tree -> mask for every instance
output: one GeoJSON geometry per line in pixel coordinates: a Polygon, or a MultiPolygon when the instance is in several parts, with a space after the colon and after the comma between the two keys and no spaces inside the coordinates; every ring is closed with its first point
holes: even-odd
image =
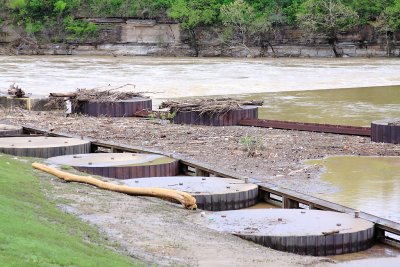
{"type": "Polygon", "coordinates": [[[220,4],[218,0],[175,0],[171,5],[171,7],[168,11],[168,15],[173,19],[178,20],[181,24],[181,28],[188,31],[191,43],[195,50],[196,56],[200,55],[199,54],[199,42],[197,32],[197,30],[200,26],[211,25],[217,21],[219,13],[220,4]]]}
{"type": "Polygon", "coordinates": [[[393,5],[386,7],[381,13],[374,24],[374,27],[385,36],[387,56],[391,56],[391,50],[392,46],[395,41],[395,32],[400,30],[400,0],[395,0],[393,5]]]}
{"type": "Polygon", "coordinates": [[[378,0],[380,1],[372,0],[344,0],[344,4],[345,4],[350,7],[355,11],[356,11],[359,17],[358,24],[362,25],[366,25],[371,23],[375,21],[383,10],[392,0],[378,0]]]}
{"type": "Polygon", "coordinates": [[[349,7],[344,5],[340,0],[306,0],[301,7],[297,17],[300,27],[306,35],[312,38],[326,38],[332,49],[336,57],[340,57],[341,55],[337,50],[338,34],[341,32],[347,31],[356,25],[358,16],[356,12],[349,7]]]}
{"type": "Polygon", "coordinates": [[[283,13],[281,6],[276,6],[267,9],[259,16],[255,20],[250,30],[252,36],[259,44],[262,48],[266,48],[270,47],[275,57],[276,56],[274,48],[272,42],[277,39],[280,34],[283,25],[285,25],[288,23],[288,19],[283,13]]]}
{"type": "Polygon", "coordinates": [[[237,34],[239,37],[241,45],[246,46],[247,42],[247,39],[250,29],[254,24],[256,18],[254,10],[252,6],[242,0],[236,0],[229,4],[221,6],[220,11],[220,15],[223,25],[227,27],[231,32],[233,34],[237,34]]]}

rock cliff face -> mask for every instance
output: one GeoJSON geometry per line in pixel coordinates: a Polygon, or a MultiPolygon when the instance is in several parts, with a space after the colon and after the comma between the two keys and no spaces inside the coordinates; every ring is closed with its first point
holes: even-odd
{"type": "MultiPolygon", "coordinates": [[[[97,24],[100,30],[98,39],[87,42],[71,42],[64,44],[33,44],[31,40],[21,37],[16,28],[8,25],[0,28],[0,54],[44,54],[113,55],[126,55],[133,56],[137,55],[172,56],[195,56],[196,52],[188,34],[180,30],[178,23],[167,21],[143,20],[115,18],[88,18],[87,20],[97,24]]],[[[247,46],[229,45],[221,41],[221,29],[208,27],[197,29],[197,47],[199,56],[208,57],[224,56],[233,57],[333,57],[334,54],[329,44],[323,39],[304,40],[299,30],[287,27],[280,29],[279,33],[272,38],[270,43],[264,44],[259,41],[251,40],[247,46]]],[[[372,27],[362,27],[353,31],[340,35],[337,50],[345,57],[368,57],[387,56],[387,41],[383,36],[375,32],[372,27]]],[[[400,56],[400,42],[393,42],[390,47],[390,56],[400,56]]],[[[400,40],[400,33],[397,33],[393,40],[400,40]]]]}

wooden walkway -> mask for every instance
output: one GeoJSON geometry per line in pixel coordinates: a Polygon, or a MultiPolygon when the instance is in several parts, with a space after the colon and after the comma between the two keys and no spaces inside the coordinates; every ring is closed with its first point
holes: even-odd
{"type": "MultiPolygon", "coordinates": [[[[211,176],[231,178],[243,180],[248,179],[249,182],[259,185],[259,193],[263,201],[279,205],[283,208],[305,208],[325,210],[341,212],[350,214],[354,214],[357,210],[331,202],[311,196],[292,190],[277,186],[271,183],[265,182],[255,179],[245,177],[228,171],[216,170],[202,163],[157,150],[117,143],[111,142],[104,142],[87,138],[92,144],[92,153],[99,148],[107,149],[111,152],[115,153],[120,152],[151,153],[158,154],[171,157],[175,159],[179,160],[180,169],[181,173],[186,175],[207,176],[211,176]]],[[[359,217],[374,223],[376,228],[377,238],[384,241],[386,232],[396,236],[396,240],[400,240],[400,223],[392,221],[373,215],[364,212],[360,212],[359,217]]],[[[81,136],[72,135],[63,133],[47,132],[46,130],[29,127],[24,127],[24,132],[31,134],[44,134],[49,136],[70,137],[76,138],[81,136]]]]}
{"type": "Polygon", "coordinates": [[[294,122],[273,120],[257,119],[253,119],[251,120],[244,120],[240,121],[239,125],[246,126],[250,126],[268,128],[307,131],[329,133],[350,135],[367,136],[371,136],[371,128],[369,127],[343,126],[345,125],[320,124],[316,123],[308,123],[294,122]]]}

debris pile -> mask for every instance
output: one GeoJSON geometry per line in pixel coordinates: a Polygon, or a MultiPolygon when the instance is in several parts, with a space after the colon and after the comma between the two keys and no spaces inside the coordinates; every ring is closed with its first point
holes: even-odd
{"type": "Polygon", "coordinates": [[[130,85],[132,84],[127,84],[122,86],[116,87],[112,87],[108,86],[107,89],[100,88],[86,89],[77,89],[76,92],[60,93],[50,93],[49,97],[55,98],[59,97],[64,98],[69,98],[74,101],[104,102],[111,102],[125,100],[137,97],[148,98],[147,96],[143,96],[145,92],[120,91],[117,90],[130,85]]]}
{"type": "Polygon", "coordinates": [[[400,118],[399,120],[393,121],[388,123],[389,126],[400,126],[400,118]]]}
{"type": "Polygon", "coordinates": [[[104,87],[89,89],[78,89],[74,92],[60,93],[50,93],[49,95],[50,101],[49,105],[54,105],[59,106],[62,102],[70,100],[72,105],[75,107],[79,106],[79,103],[84,102],[112,102],[126,100],[138,97],[143,98],[148,98],[150,97],[143,95],[147,92],[120,91],[118,90],[128,86],[133,86],[134,89],[136,85],[128,84],[124,84],[126,85],[115,87],[107,86],[105,89],[104,87]]]}
{"type": "Polygon", "coordinates": [[[196,111],[201,113],[199,114],[221,114],[226,113],[232,110],[242,109],[242,106],[251,105],[262,106],[263,101],[258,101],[252,100],[248,101],[229,98],[216,98],[214,99],[195,99],[179,101],[166,101],[162,102],[159,108],[161,109],[168,108],[171,113],[181,112],[196,111]]]}
{"type": "Polygon", "coordinates": [[[25,92],[19,87],[14,83],[12,84],[11,84],[8,90],[8,95],[12,97],[19,98],[21,98],[25,96],[25,92]]]}

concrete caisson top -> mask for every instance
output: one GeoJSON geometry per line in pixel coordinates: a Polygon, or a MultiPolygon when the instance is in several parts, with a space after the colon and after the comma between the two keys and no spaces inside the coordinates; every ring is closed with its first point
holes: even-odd
{"type": "Polygon", "coordinates": [[[11,125],[5,124],[0,124],[0,131],[13,131],[22,130],[22,127],[18,126],[11,125]]]}
{"type": "Polygon", "coordinates": [[[136,187],[158,187],[177,190],[184,191],[194,195],[217,194],[224,194],[247,191],[257,189],[257,185],[249,183],[245,183],[244,181],[236,179],[213,177],[187,176],[177,176],[173,177],[154,177],[139,179],[129,179],[123,181],[126,185],[136,187]]]}
{"type": "Polygon", "coordinates": [[[91,143],[89,141],[78,139],[73,138],[55,137],[32,137],[26,136],[28,137],[10,137],[0,138],[0,148],[39,148],[62,147],[66,147],[91,143]]]}
{"type": "Polygon", "coordinates": [[[75,167],[118,167],[141,166],[147,166],[170,163],[176,161],[176,160],[165,156],[152,154],[121,153],[93,153],[89,154],[83,154],[60,156],[47,159],[49,163],[54,164],[63,165],[67,165],[75,167]]]}
{"type": "Polygon", "coordinates": [[[388,118],[390,119],[385,119],[373,121],[372,124],[379,125],[389,125],[391,123],[398,123],[399,127],[400,125],[400,118],[388,118]]]}
{"type": "Polygon", "coordinates": [[[373,223],[344,213],[316,210],[284,209],[250,209],[246,210],[241,210],[217,212],[210,215],[204,218],[199,219],[210,228],[220,231],[236,234],[262,236],[318,236],[322,236],[326,233],[337,231],[342,234],[347,233],[353,233],[367,230],[374,227],[373,223]]]}

